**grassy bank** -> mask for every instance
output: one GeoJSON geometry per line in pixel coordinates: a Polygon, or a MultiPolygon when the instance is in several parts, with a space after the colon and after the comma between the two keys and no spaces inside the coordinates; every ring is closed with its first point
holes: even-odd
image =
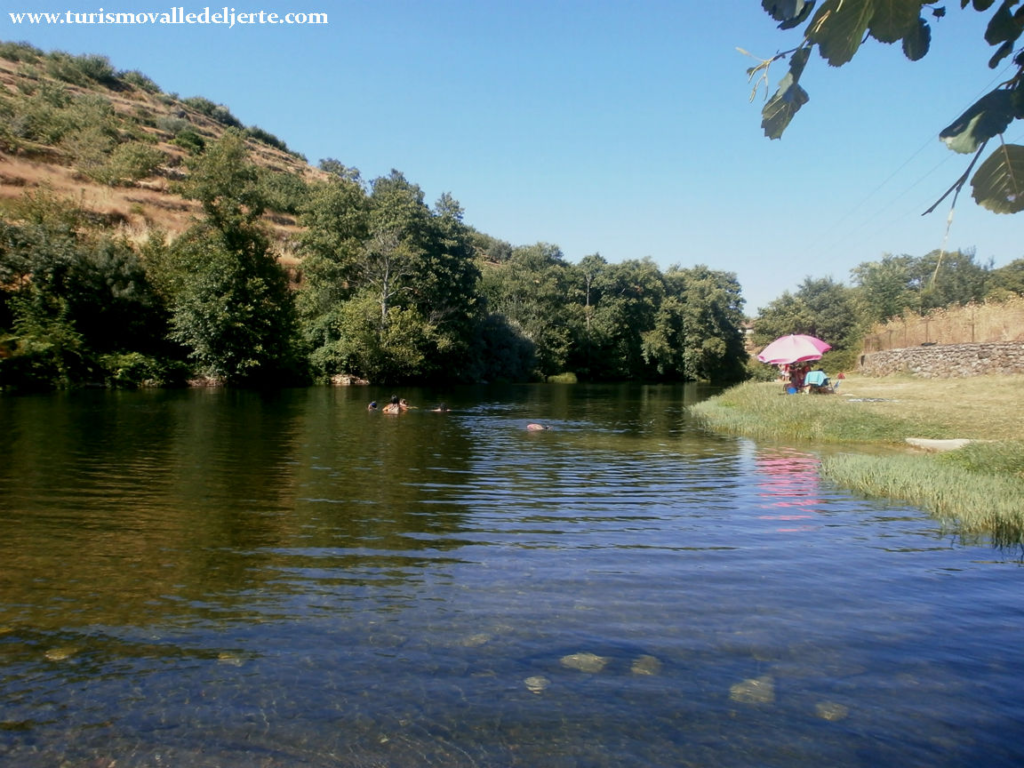
{"type": "Polygon", "coordinates": [[[998,544],[1024,543],[1024,376],[977,377],[972,379],[928,380],[905,378],[872,379],[853,376],[843,382],[836,396],[782,396],[780,384],[747,383],[730,389],[716,397],[692,406],[691,411],[708,428],[763,440],[788,442],[803,441],[850,445],[849,453],[835,454],[822,461],[821,475],[840,485],[864,494],[900,500],[928,511],[964,535],[989,534],[998,544]],[[977,441],[949,453],[925,453],[907,446],[907,437],[939,439],[966,438],[977,441]]]}

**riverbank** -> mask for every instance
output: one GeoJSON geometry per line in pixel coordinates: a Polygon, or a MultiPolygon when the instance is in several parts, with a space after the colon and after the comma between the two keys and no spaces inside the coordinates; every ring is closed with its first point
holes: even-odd
{"type": "Polygon", "coordinates": [[[836,396],[785,396],[778,384],[745,383],[691,407],[691,411],[709,429],[748,436],[762,441],[809,441],[850,446],[849,452],[837,452],[822,460],[821,475],[843,487],[868,495],[903,501],[928,511],[963,536],[990,535],[998,544],[1024,544],[1024,375],[948,380],[927,380],[902,377],[872,378],[851,376],[842,382],[836,396]],[[907,444],[907,438],[938,440],[967,439],[965,447],[941,453],[926,452],[907,444]]]}

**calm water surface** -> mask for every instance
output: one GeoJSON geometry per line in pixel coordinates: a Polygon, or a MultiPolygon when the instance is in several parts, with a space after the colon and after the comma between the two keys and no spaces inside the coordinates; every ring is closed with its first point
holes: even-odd
{"type": "Polygon", "coordinates": [[[1018,766],[1024,763],[1024,576],[1019,553],[958,541],[917,510],[854,497],[819,480],[813,451],[704,434],[689,420],[684,407],[709,393],[695,388],[553,386],[400,392],[422,408],[395,417],[365,411],[369,399],[386,400],[391,391],[323,388],[268,395],[223,391],[93,393],[0,399],[0,766],[135,768],[142,766],[1018,766]],[[549,424],[548,432],[526,432],[531,420],[549,424]],[[452,413],[428,412],[442,398],[452,413]]]}

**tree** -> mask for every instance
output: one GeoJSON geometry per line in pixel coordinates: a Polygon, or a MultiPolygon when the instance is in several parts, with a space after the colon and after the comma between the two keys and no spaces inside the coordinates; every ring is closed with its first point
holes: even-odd
{"type": "Polygon", "coordinates": [[[922,257],[885,255],[881,261],[863,263],[851,270],[855,285],[856,304],[866,327],[901,315],[908,310],[923,314],[931,309],[953,305],[961,305],[982,300],[988,289],[991,266],[975,263],[973,251],[947,253],[935,250],[922,257]]]}
{"type": "MultiPolygon", "coordinates": [[[[829,65],[840,68],[851,60],[869,37],[886,44],[900,43],[907,58],[915,62],[928,54],[932,32],[925,11],[938,19],[945,15],[945,7],[929,8],[938,0],[825,0],[815,10],[816,0],[762,0],[762,7],[785,31],[805,25],[801,42],[796,48],[778,54],[748,69],[749,78],[757,80],[752,97],[767,80],[771,64],[789,57],[789,69],[762,110],[762,126],[769,139],[780,138],[799,109],[810,100],[800,81],[814,48],[829,65]]],[[[929,210],[933,210],[946,196],[959,193],[970,177],[973,197],[979,205],[998,213],[1017,213],[1024,210],[1024,146],[1003,143],[1001,136],[1013,121],[1024,119],[1024,50],[1014,50],[1024,29],[1024,8],[1013,10],[1020,0],[1003,0],[990,17],[984,39],[997,49],[987,64],[993,69],[1012,53],[1016,73],[974,103],[940,133],[940,138],[952,151],[974,155],[966,171],[929,210]],[[1000,136],[1000,144],[971,177],[971,173],[991,139],[1000,136]]],[[[995,4],[993,0],[960,0],[961,9],[971,3],[975,11],[986,12],[995,4]]]]}
{"type": "Polygon", "coordinates": [[[814,278],[807,276],[794,295],[788,291],[762,309],[755,321],[753,341],[757,346],[762,346],[781,336],[791,334],[806,334],[820,338],[827,342],[837,351],[851,348],[857,337],[859,324],[852,298],[851,289],[829,278],[814,278]]]}
{"type": "Polygon", "coordinates": [[[300,221],[305,228],[299,242],[299,250],[303,258],[301,269],[302,279],[297,304],[302,335],[310,351],[310,362],[314,373],[322,378],[345,372],[346,361],[341,344],[344,331],[343,305],[355,292],[369,232],[369,200],[356,172],[335,175],[326,182],[313,185],[301,213],[300,221]]]}
{"type": "Polygon", "coordinates": [[[1024,296],[1024,258],[1013,261],[999,268],[994,269],[990,274],[989,286],[986,298],[1004,299],[1014,296],[1024,296]]]}
{"type": "Polygon", "coordinates": [[[567,320],[566,299],[569,283],[569,267],[558,247],[550,244],[539,243],[534,245],[516,247],[508,261],[485,272],[480,286],[489,313],[502,316],[505,324],[534,345],[537,363],[537,375],[544,377],[565,372],[572,344],[572,334],[567,320]]]}
{"type": "MultiPolygon", "coordinates": [[[[712,270],[703,264],[687,269],[671,268],[666,274],[665,279],[672,298],[679,304],[684,334],[681,345],[682,353],[682,367],[679,372],[684,380],[713,381],[734,381],[743,378],[746,353],[742,328],[744,304],[738,279],[734,273],[712,270]]],[[[665,304],[671,306],[667,298],[665,304]]]]}
{"type": "Polygon", "coordinates": [[[108,374],[105,359],[125,354],[152,355],[161,352],[167,317],[130,242],[93,226],[73,203],[43,192],[24,196],[11,207],[17,223],[0,222],[0,329],[5,329],[3,345],[12,357],[4,363],[7,382],[31,386],[70,386],[86,381],[102,381],[108,374]]]}
{"type": "Polygon", "coordinates": [[[201,203],[207,219],[194,225],[171,246],[169,262],[156,266],[157,279],[166,292],[172,314],[170,338],[186,347],[203,374],[237,383],[260,383],[295,373],[294,351],[297,334],[295,311],[286,273],[282,270],[258,221],[266,206],[254,166],[250,164],[242,135],[230,130],[202,156],[193,159],[184,192],[201,203]]]}
{"type": "Polygon", "coordinates": [[[913,257],[906,255],[896,256],[886,253],[881,260],[876,262],[864,262],[851,270],[856,290],[856,301],[861,315],[867,325],[885,322],[894,317],[898,317],[907,309],[918,305],[917,297],[910,284],[913,257]]]}

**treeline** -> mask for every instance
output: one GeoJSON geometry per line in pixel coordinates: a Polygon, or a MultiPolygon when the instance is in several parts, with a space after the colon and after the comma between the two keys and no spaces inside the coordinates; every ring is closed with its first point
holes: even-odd
{"type": "Polygon", "coordinates": [[[864,262],[851,270],[851,286],[830,278],[807,277],[794,292],[787,291],[760,310],[754,322],[753,345],[761,346],[784,334],[805,333],[830,341],[835,351],[826,355],[826,365],[839,370],[852,369],[865,337],[877,326],[895,318],[925,315],[933,310],[982,302],[999,302],[1024,294],[1024,257],[995,269],[992,262],[980,263],[972,251],[947,252],[935,250],[923,256],[885,254],[879,261],[864,262]]]}
{"type": "Polygon", "coordinates": [[[325,181],[304,182],[294,203],[303,229],[298,241],[299,267],[290,275],[282,267],[261,218],[271,202],[264,178],[249,158],[244,134],[233,128],[188,160],[188,174],[177,191],[201,204],[203,215],[174,240],[155,230],[143,243],[134,244],[70,202],[41,192],[27,194],[0,218],[0,384],[25,389],[95,383],[109,386],[174,385],[199,377],[235,385],[299,384],[347,375],[381,383],[408,381],[535,381],[561,375],[587,380],[729,380],[743,377],[742,302],[736,276],[701,267],[659,270],[649,259],[610,264],[596,254],[571,265],[553,245],[513,247],[466,226],[459,204],[448,194],[429,207],[420,188],[395,172],[366,184],[357,172],[334,161],[324,161],[325,181]]]}

